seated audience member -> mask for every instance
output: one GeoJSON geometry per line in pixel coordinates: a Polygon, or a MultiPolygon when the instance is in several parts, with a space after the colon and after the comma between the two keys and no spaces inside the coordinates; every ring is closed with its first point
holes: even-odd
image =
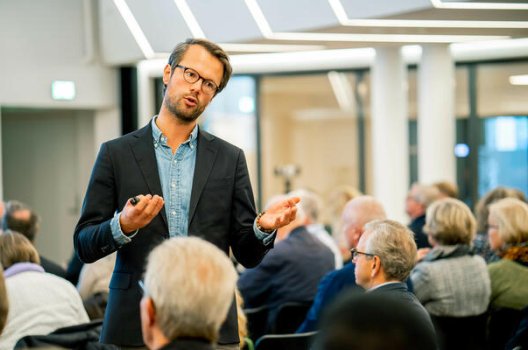
{"type": "Polygon", "coordinates": [[[319,196],[312,192],[307,190],[297,190],[290,193],[291,196],[302,197],[303,202],[303,207],[305,211],[307,223],[307,230],[316,237],[331,250],[335,258],[335,268],[338,269],[343,266],[343,258],[336,242],[325,228],[324,225],[319,222],[321,202],[319,196]]]}
{"type": "Polygon", "coordinates": [[[144,283],[144,295],[140,304],[142,333],[144,342],[149,349],[212,350],[219,335],[220,328],[234,299],[237,274],[229,258],[214,245],[196,237],[178,237],[164,241],[149,254],[144,283]]]}
{"type": "Polygon", "coordinates": [[[390,297],[401,300],[407,303],[409,308],[422,315],[422,322],[430,327],[431,333],[435,331],[429,315],[414,295],[407,288],[405,281],[408,277],[415,264],[417,250],[413,234],[410,230],[403,225],[393,220],[375,220],[365,225],[365,231],[359,240],[357,248],[352,250],[352,254],[355,265],[355,277],[356,283],[365,289],[367,293],[384,294],[390,297]]]}
{"type": "MultiPolygon", "coordinates": [[[[340,293],[347,289],[356,287],[354,272],[355,265],[351,261],[342,268],[338,270],[330,272],[321,279],[314,301],[303,323],[296,332],[299,333],[307,332],[316,330],[319,317],[321,313],[329,303],[333,301],[340,293]]],[[[359,196],[349,201],[345,206],[342,213],[341,224],[349,249],[356,247],[359,240],[364,230],[365,224],[373,220],[385,219],[386,215],[381,203],[371,196],[359,196]]]]}
{"type": "MultiPolygon", "coordinates": [[[[33,245],[37,235],[39,232],[39,218],[36,213],[23,203],[12,200],[7,203],[3,221],[3,229],[18,232],[24,235],[33,245]]],[[[40,255],[39,254],[40,264],[46,272],[51,273],[60,277],[65,278],[66,276],[66,272],[64,268],[52,261],[40,255]]]]}
{"type": "Polygon", "coordinates": [[[39,255],[29,240],[21,234],[7,231],[0,235],[0,262],[6,268],[4,273],[9,304],[9,312],[5,329],[0,338],[0,349],[5,350],[13,348],[17,340],[27,335],[45,335],[58,328],[70,326],[88,322],[88,317],[83,307],[81,299],[74,286],[64,279],[45,272],[39,264],[39,255]]]}
{"type": "Polygon", "coordinates": [[[0,335],[1,335],[6,323],[8,313],[9,309],[9,306],[7,294],[5,283],[4,275],[2,266],[0,263],[0,335]]]}
{"type": "Polygon", "coordinates": [[[411,186],[406,198],[405,207],[406,212],[411,219],[411,222],[408,227],[414,232],[415,240],[418,248],[425,248],[430,247],[427,237],[427,235],[422,231],[426,221],[426,211],[429,205],[439,198],[440,194],[437,188],[416,183],[411,186]]]}
{"type": "Polygon", "coordinates": [[[520,310],[528,305],[528,204],[520,200],[512,198],[505,198],[490,205],[489,209],[488,232],[490,248],[501,257],[499,261],[489,264],[488,268],[491,281],[491,292],[490,307],[495,308],[508,308],[520,310]]]}
{"type": "Polygon", "coordinates": [[[488,264],[501,259],[493,251],[490,247],[488,236],[488,228],[489,206],[493,203],[504,198],[516,198],[522,201],[527,202],[523,193],[517,189],[502,187],[497,187],[484,195],[478,202],[475,209],[475,213],[477,221],[477,234],[474,240],[473,245],[475,253],[483,257],[488,264]]]}
{"type": "Polygon", "coordinates": [[[338,298],[323,314],[321,326],[313,349],[317,350],[436,350],[435,334],[429,323],[424,321],[424,311],[409,306],[408,301],[392,297],[384,293],[360,293],[348,292],[338,298]]]}
{"type": "Polygon", "coordinates": [[[411,276],[415,294],[431,315],[438,316],[461,317],[482,315],[488,307],[490,292],[490,282],[485,261],[479,256],[473,254],[470,246],[475,234],[476,222],[469,208],[462,202],[456,199],[446,198],[434,202],[427,210],[425,231],[433,248],[412,271],[411,276]]]}
{"type": "Polygon", "coordinates": [[[287,302],[312,302],[317,290],[317,285],[322,276],[328,272],[334,270],[335,260],[333,253],[318,239],[306,230],[307,218],[303,204],[303,197],[297,205],[297,214],[295,220],[288,225],[278,230],[278,234],[286,238],[278,242],[272,250],[265,256],[260,264],[254,268],[245,270],[241,275],[238,283],[238,287],[244,300],[246,308],[254,308],[266,305],[270,308],[268,322],[270,328],[275,320],[275,314],[279,306],[287,302]]]}

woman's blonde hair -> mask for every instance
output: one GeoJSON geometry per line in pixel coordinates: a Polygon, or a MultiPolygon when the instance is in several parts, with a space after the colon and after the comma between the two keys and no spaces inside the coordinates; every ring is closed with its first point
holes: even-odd
{"type": "Polygon", "coordinates": [[[528,242],[528,204],[516,198],[506,198],[493,203],[489,207],[490,216],[496,220],[498,227],[498,233],[503,242],[507,244],[517,244],[525,242],[528,242]]]}
{"type": "Polygon", "coordinates": [[[468,206],[459,200],[451,198],[445,198],[433,202],[428,208],[426,214],[426,224],[423,230],[432,237],[437,242],[442,245],[470,244],[476,235],[476,221],[471,211],[468,206]]]}
{"type": "Polygon", "coordinates": [[[31,242],[23,235],[17,232],[11,231],[6,231],[2,234],[0,234],[0,262],[3,266],[6,269],[17,263],[28,262],[40,264],[40,259],[37,251],[31,242]]]}

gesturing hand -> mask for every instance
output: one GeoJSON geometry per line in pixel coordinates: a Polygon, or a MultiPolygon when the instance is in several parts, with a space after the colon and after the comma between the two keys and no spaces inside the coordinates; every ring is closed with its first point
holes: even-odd
{"type": "Polygon", "coordinates": [[[128,234],[149,224],[152,220],[161,210],[164,204],[163,198],[157,195],[152,196],[148,194],[146,195],[139,195],[133,198],[139,201],[134,205],[129,198],[122,211],[119,220],[122,232],[128,234]]]}
{"type": "Polygon", "coordinates": [[[300,202],[300,197],[293,197],[288,199],[283,200],[275,204],[268,208],[265,212],[260,218],[258,223],[262,229],[267,230],[274,230],[284,226],[295,220],[297,209],[296,204],[300,202]]]}

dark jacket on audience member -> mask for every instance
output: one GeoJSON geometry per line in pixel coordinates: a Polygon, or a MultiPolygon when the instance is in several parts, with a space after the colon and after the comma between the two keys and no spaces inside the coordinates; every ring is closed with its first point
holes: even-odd
{"type": "Polygon", "coordinates": [[[422,248],[431,247],[431,246],[428,241],[428,237],[426,233],[424,233],[423,228],[426,222],[426,218],[424,214],[412,220],[408,227],[414,233],[415,237],[415,241],[418,249],[422,248]]]}
{"type": "Polygon", "coordinates": [[[66,272],[64,268],[52,261],[42,256],[40,256],[40,263],[43,268],[45,272],[53,274],[62,278],[66,278],[66,272]]]}
{"type": "Polygon", "coordinates": [[[311,302],[315,296],[319,280],[328,272],[333,270],[335,265],[335,259],[332,251],[317,238],[309,233],[303,225],[293,230],[286,239],[276,244],[275,248],[268,253],[257,267],[245,271],[241,276],[238,282],[238,286],[244,299],[245,307],[252,308],[266,305],[270,307],[269,323],[274,321],[276,309],[285,302],[311,302]]]}
{"type": "Polygon", "coordinates": [[[303,333],[317,330],[317,326],[322,310],[340,294],[340,293],[349,288],[362,288],[356,285],[354,272],[355,266],[352,262],[350,262],[338,270],[333,271],[324,276],[320,281],[317,292],[313,304],[308,312],[304,321],[298,329],[296,333],[303,333]]]}

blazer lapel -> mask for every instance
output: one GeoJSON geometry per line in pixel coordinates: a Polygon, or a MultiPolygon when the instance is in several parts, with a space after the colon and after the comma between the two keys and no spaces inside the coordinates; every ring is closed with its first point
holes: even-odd
{"type": "MultiPolygon", "coordinates": [[[[152,136],[152,128],[149,121],[149,124],[139,131],[136,135],[136,139],[131,144],[132,151],[141,170],[142,174],[151,194],[155,194],[163,196],[155,153],[152,136]]],[[[165,209],[163,208],[160,213],[165,224],[168,227],[165,209]]]]}
{"type": "Polygon", "coordinates": [[[196,161],[191,194],[189,214],[189,224],[191,223],[200,197],[214,164],[217,153],[217,149],[213,147],[214,136],[199,130],[196,161]]]}

